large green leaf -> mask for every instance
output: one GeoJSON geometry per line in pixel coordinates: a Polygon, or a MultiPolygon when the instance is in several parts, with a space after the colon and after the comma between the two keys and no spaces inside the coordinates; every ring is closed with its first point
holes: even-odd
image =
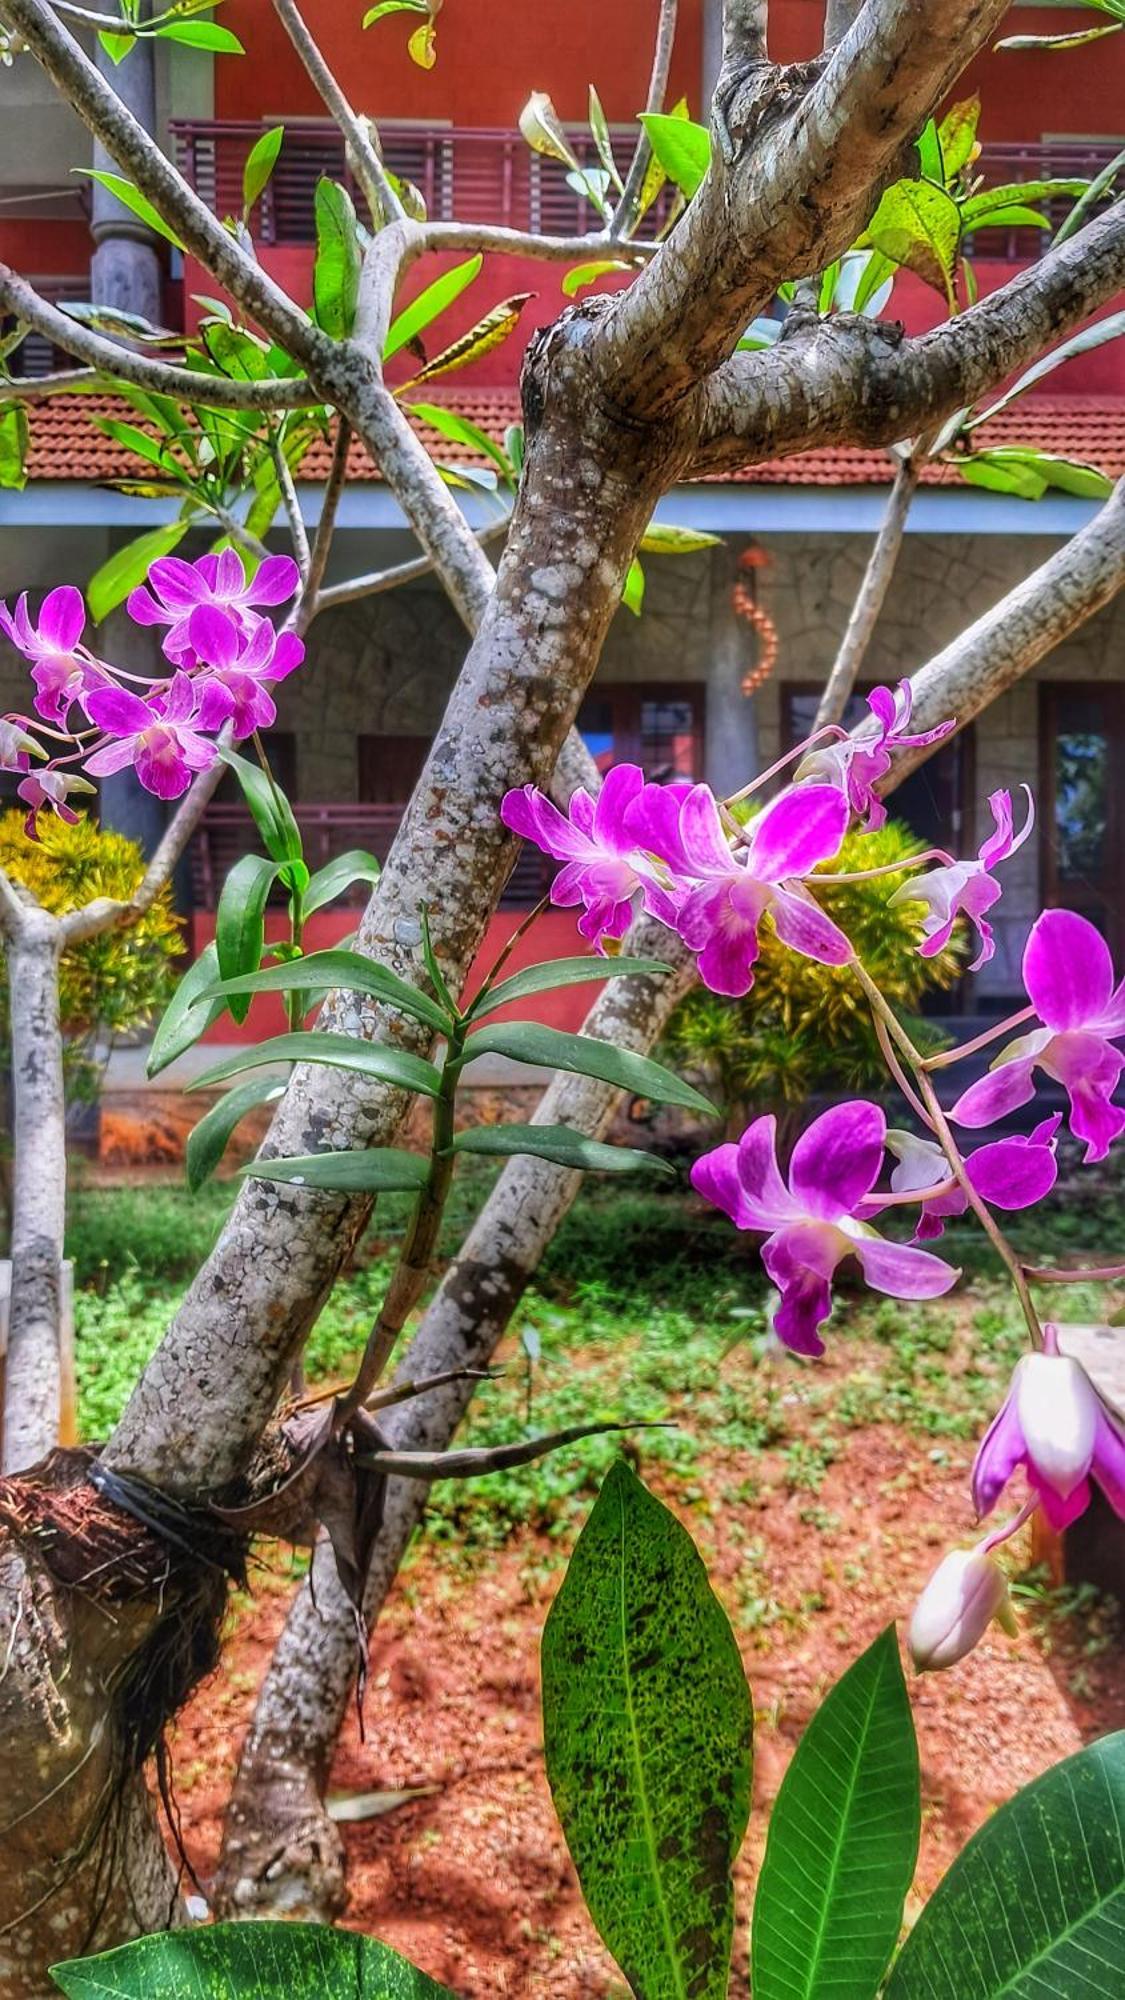
{"type": "Polygon", "coordinates": [[[901,180],[886,190],[873,217],[860,242],[879,250],[896,264],[910,269],[950,297],[962,222],[957,204],[946,191],[927,181],[901,180]]]}
{"type": "Polygon", "coordinates": [[[936,134],[940,153],[942,176],[946,182],[951,181],[960,170],[970,164],[977,148],[977,132],[981,109],[981,101],[978,93],[969,98],[955,103],[943,118],[936,134]]]}
{"type": "Polygon", "coordinates": [[[447,271],[420,292],[390,324],[384,350],[384,360],[388,360],[416,337],[452,303],[479,274],[484,259],[478,254],[447,271]]]}
{"type": "Polygon", "coordinates": [[[752,1704],[735,1639],[689,1534],[622,1461],[612,1468],[580,1537],[543,1632],[542,1669],[546,1765],[555,1803],[593,1920],[639,2000],[725,2000],[734,1920],[731,1870],[748,1821],[752,1759],[752,1704]]]}
{"type": "Polygon", "coordinates": [[[303,897],[303,910],[306,918],[335,900],[357,883],[372,885],[378,881],[381,870],[377,858],[363,850],[350,850],[335,857],[313,874],[303,897]]]}
{"type": "Polygon", "coordinates": [[[433,999],[376,962],[350,950],[329,949],[264,969],[255,974],[232,980],[212,989],[213,997],[262,992],[313,992],[342,989],[368,995],[414,1016],[439,1032],[447,1033],[453,1023],[433,999]]]}
{"type": "Polygon", "coordinates": [[[590,955],[543,962],[524,968],[480,995],[466,1010],[469,1018],[486,1015],[509,1003],[544,992],[575,984],[629,976],[662,976],[672,969],[664,962],[652,959],[590,955]]]}
{"type": "MultiPolygon", "coordinates": [[[[224,884],[217,909],[215,938],[220,980],[228,981],[257,970],[260,965],[264,943],[264,922],[266,903],[278,873],[279,863],[249,852],[241,857],[231,870],[224,884]]],[[[228,1004],[232,1016],[237,1023],[245,1020],[250,1004],[250,997],[232,996],[228,1004]]]]}
{"type": "Polygon", "coordinates": [[[156,1076],[195,1043],[206,1029],[224,1010],[224,1001],[214,997],[214,986],[218,970],[216,946],[212,940],[183,976],[156,1028],[146,1062],[146,1073],[149,1078],[156,1076]]]}
{"type": "Polygon", "coordinates": [[[112,171],[89,168],[77,168],[70,170],[96,180],[126,208],[151,230],[169,242],[177,249],[186,253],[186,247],[141,190],[125,177],[112,171]]]}
{"type": "Polygon", "coordinates": [[[441,1089],[441,1075],[435,1066],[422,1058],[388,1044],[364,1041],[357,1037],[327,1032],[296,1031],[268,1039],[254,1047],[241,1049],[192,1080],[191,1089],[210,1089],[249,1069],[277,1063],[307,1061],[345,1069],[435,1098],[441,1089]]]}
{"type": "Polygon", "coordinates": [[[196,1124],[189,1135],[185,1150],[185,1174],[189,1190],[195,1192],[207,1181],[218,1165],[232,1134],[245,1114],[259,1104],[282,1094],[285,1085],[272,1075],[251,1079],[224,1095],[196,1124]]]}
{"type": "Polygon", "coordinates": [[[1024,393],[1038,381],[1071,358],[1083,354],[1125,334],[1125,310],[1107,316],[1070,337],[1026,370],[1008,390],[992,403],[975,414],[966,428],[971,430],[995,415],[1019,395],[1024,393]]]}
{"type": "Polygon", "coordinates": [[[924,1909],[894,1968],[885,2000],[1110,2000],[1125,1989],[1125,1731],[1085,1748],[1026,1787],[992,1817],[972,1839],[924,1909]]]}
{"type": "Polygon", "coordinates": [[[917,1856],[920,1826],[918,1753],[894,1627],[888,1628],[843,1675],[807,1726],[774,1805],[753,1911],[753,1989],[757,2000],[871,2000],[894,1947],[917,1856]]]}
{"type": "Polygon", "coordinates": [[[70,2000],[272,2000],[455,2000],[455,1996],[381,1942],[352,1932],[313,1924],[268,1921],[221,1924],[149,1935],[100,1955],[51,1967],[51,1975],[70,2000]]]}
{"type": "Polygon", "coordinates": [[[247,215],[266,188],[274,170],[284,138],[284,126],[277,125],[262,133],[253,145],[244,165],[243,174],[243,195],[244,211],[247,215]]]}
{"type": "Polygon", "coordinates": [[[18,403],[0,410],[0,489],[22,490],[27,481],[26,462],[29,445],[29,430],[26,409],[18,403]]]}
{"type": "Polygon", "coordinates": [[[317,182],[314,203],[317,248],[313,276],[314,307],[317,324],[327,334],[336,339],[344,338],[352,332],[358,299],[362,263],[354,205],[346,189],[326,176],[317,182]]]}
{"type": "Polygon", "coordinates": [[[303,1185],[314,1189],[350,1193],[418,1191],[426,1177],[429,1163],[422,1156],[391,1148],[331,1152],[255,1161],[240,1169],[242,1176],[303,1185]]]}
{"type": "Polygon", "coordinates": [[[498,1054],[519,1062],[554,1068],[589,1076],[659,1103],[673,1104],[707,1115],[715,1115],[715,1107],[694,1088],[661,1063],[594,1037],[569,1033],[537,1023],[516,1021],[496,1024],[473,1033],[465,1043],[465,1060],[484,1054],[498,1054]]]}
{"type": "Polygon", "coordinates": [[[99,623],[128,596],[131,591],[145,580],[152,563],[175,549],[188,530],[188,522],[180,521],[147,532],[113,553],[91,577],[85,594],[93,622],[99,623]]]}
{"type": "Polygon", "coordinates": [[[151,29],[152,36],[213,53],[245,54],[245,48],[233,32],[216,23],[193,21],[172,21],[151,29]]]}
{"type": "Polygon", "coordinates": [[[247,805],[271,857],[281,865],[302,860],[303,848],[299,829],[288,800],[270,773],[228,748],[220,748],[220,756],[237,777],[247,805]]]}
{"type": "Polygon", "coordinates": [[[562,1125],[505,1123],[469,1127],[458,1135],[454,1142],[454,1150],[481,1155],[507,1157],[524,1154],[544,1159],[561,1166],[584,1171],[623,1173],[639,1171],[666,1174],[674,1172],[670,1164],[655,1154],[637,1149],[613,1145],[590,1138],[574,1128],[562,1125]]]}
{"type": "Polygon", "coordinates": [[[689,198],[695,193],[705,177],[710,164],[711,142],[708,128],[685,118],[659,113],[642,113],[640,118],[655,157],[666,174],[689,198]]]}

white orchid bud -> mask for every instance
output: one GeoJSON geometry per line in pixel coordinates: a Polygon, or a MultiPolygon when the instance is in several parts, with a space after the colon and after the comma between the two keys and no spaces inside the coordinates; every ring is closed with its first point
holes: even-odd
{"type": "Polygon", "coordinates": [[[1057,1352],[1026,1355],[1018,1365],[1014,1384],[1016,1412],[1030,1462],[1045,1483],[1065,1500],[1089,1474],[1098,1434],[1099,1399],[1081,1364],[1057,1352]]]}
{"type": "Polygon", "coordinates": [[[943,1558],[918,1599],[909,1627],[908,1644],[917,1671],[942,1671],[957,1663],[975,1647],[994,1618],[1010,1629],[1011,1614],[1007,1577],[997,1562],[979,1550],[953,1550],[943,1558]]]}

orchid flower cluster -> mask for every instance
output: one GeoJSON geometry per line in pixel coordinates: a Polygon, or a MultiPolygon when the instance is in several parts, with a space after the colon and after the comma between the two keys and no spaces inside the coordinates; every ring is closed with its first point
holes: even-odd
{"type": "Polygon", "coordinates": [[[136,625],[165,628],[161,645],[168,671],[159,677],[138,676],[97,656],[84,641],[88,613],[82,595],[74,586],[62,585],[47,593],[36,621],[23,594],[12,611],[0,601],[0,631],[31,666],[34,716],[10,713],[0,717],[0,770],[21,774],[17,792],[28,809],[25,831],[35,839],[39,814],[46,806],[71,823],[78,817],[71,799],[97,790],[91,780],[131,768],[143,787],[165,801],[184,794],[196,773],[212,767],[219,752],[214,738],[226,729],[236,743],[275,721],[276,709],[270,689],[300,665],[304,644],[293,632],[277,630],[262,610],[286,603],[299,587],[298,566],[287,556],[269,556],[248,576],[239,553],[230,548],[190,563],[169,555],[158,560],[127,600],[127,613],[136,625]]]}
{"type": "MultiPolygon", "coordinates": [[[[1125,1519],[1125,1432],[1078,1361],[1061,1351],[1057,1326],[1041,1325],[1023,1272],[992,1213],[1033,1207],[1056,1185],[1059,1114],[1041,1119],[1027,1135],[996,1137],[962,1151],[950,1127],[981,1131],[1034,1100],[1037,1073],[1062,1085],[1069,1100],[1068,1125],[1090,1161],[1100,1161],[1125,1127],[1125,1110],[1111,1101],[1125,1060],[1125,980],[1117,985],[1108,948],[1092,923],[1072,912],[1048,909],[1033,925],[1022,962],[1027,1005],[960,1050],[927,1060],[914,1049],[844,934],[817,901],[817,886],[901,872],[902,865],[835,877],[829,871],[849,830],[874,830],[887,818],[877,789],[899,750],[932,746],[957,725],[911,733],[911,689],[907,683],[869,696],[869,717],[859,731],[822,730],[731,799],[719,800],[705,783],[651,784],[633,764],[610,769],[597,801],[579,789],[565,815],[532,785],[505,795],[502,821],[561,864],[550,893],[554,904],[581,907],[577,928],[596,950],[611,954],[640,910],[669,927],[696,957],[699,980],[717,994],[738,998],[751,991],[764,917],[787,947],[829,967],[851,967],[873,1010],[884,1054],[922,1129],[889,1127],[882,1107],[864,1099],[838,1104],[809,1123],[782,1169],[773,1116],[756,1117],[737,1142],[721,1144],[695,1162],[691,1183],[739,1228],[760,1235],[762,1261],[777,1294],[772,1333],[796,1355],[819,1356],[836,1269],[848,1259],[871,1288],[899,1299],[926,1299],[948,1293],[961,1273],[925,1244],[940,1238],[947,1220],[972,1208],[1005,1258],[1025,1312],[1034,1349],[1018,1365],[1008,1397],[980,1445],[971,1483],[977,1515],[990,1515],[1019,1469],[1028,1491],[1014,1518],[973,1549],[952,1551],[938,1568],[915,1611],[910,1640],[918,1667],[949,1667],[975,1645],[992,1619],[1010,1620],[1006,1577],[991,1553],[1041,1507],[1053,1528],[1065,1527],[1089,1504],[1091,1478],[1125,1519]],[[954,1061],[1029,1023],[945,1114],[925,1073],[932,1063],[954,1061]],[[796,766],[784,790],[751,818],[741,802],[790,763],[796,766]],[[884,1234],[884,1218],[906,1209],[913,1220],[908,1241],[884,1234]]],[[[992,830],[972,860],[931,849],[916,858],[921,871],[890,895],[888,909],[912,908],[922,955],[940,952],[962,918],[976,930],[975,971],[993,957],[996,943],[988,916],[1003,892],[995,871],[1028,840],[1035,822],[1031,794],[1018,831],[1010,792],[991,795],[992,830]]]]}

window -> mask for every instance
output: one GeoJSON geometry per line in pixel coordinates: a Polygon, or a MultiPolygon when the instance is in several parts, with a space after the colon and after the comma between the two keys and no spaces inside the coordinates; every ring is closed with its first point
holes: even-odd
{"type": "Polygon", "coordinates": [[[430,748],[431,737],[422,735],[391,736],[360,733],[357,739],[357,789],[359,802],[367,804],[405,804],[410,798],[430,748]]]}
{"type": "Polygon", "coordinates": [[[677,778],[698,778],[702,776],[704,692],[703,684],[670,684],[666,686],[618,684],[594,687],[578,710],[577,727],[602,773],[613,763],[630,762],[641,764],[648,778],[661,783],[677,778]]]}
{"type": "Polygon", "coordinates": [[[1111,684],[1057,683],[1041,687],[1040,841],[1044,900],[1048,905],[1072,908],[1095,922],[1116,953],[1123,945],[1121,856],[1125,825],[1121,796],[1122,757],[1125,753],[1125,687],[1111,684]]]}

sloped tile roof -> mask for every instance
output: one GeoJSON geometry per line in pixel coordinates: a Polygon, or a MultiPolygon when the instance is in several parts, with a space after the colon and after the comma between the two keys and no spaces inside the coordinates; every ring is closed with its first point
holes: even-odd
{"type": "MultiPolygon", "coordinates": [[[[146,476],[142,462],[96,426],[95,417],[113,415],[136,422],[134,413],[111,395],[83,395],[54,397],[31,407],[29,472],[32,479],[99,482],[146,476]]],[[[1125,399],[1027,396],[976,433],[978,444],[1033,443],[1037,448],[1092,463],[1114,478],[1125,474],[1125,399]]],[[[833,446],[749,467],[732,476],[738,483],[832,487],[888,484],[893,469],[886,452],[833,446]]],[[[509,425],[521,421],[516,390],[466,389],[425,398],[450,408],[499,441],[509,425]]],[[[418,425],[421,437],[436,457],[450,464],[487,463],[469,447],[441,436],[426,425],[418,425]]],[[[320,481],[328,471],[329,447],[318,440],[301,466],[301,480],[320,481]]],[[[356,446],[349,462],[349,475],[358,482],[379,477],[362,448],[356,446]]],[[[924,470],[923,483],[938,485],[957,481],[953,469],[936,465],[924,470]]]]}

